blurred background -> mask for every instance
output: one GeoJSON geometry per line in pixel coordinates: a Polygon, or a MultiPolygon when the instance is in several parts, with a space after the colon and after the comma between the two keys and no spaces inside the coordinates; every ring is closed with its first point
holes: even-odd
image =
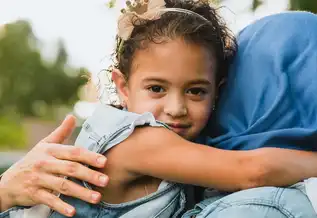
{"type": "MultiPolygon", "coordinates": [[[[62,120],[67,114],[72,113],[78,117],[78,128],[67,143],[72,144],[79,130],[81,124],[93,111],[97,100],[96,85],[98,73],[109,66],[111,62],[110,56],[114,45],[114,39],[116,32],[116,20],[124,4],[124,0],[43,0],[0,0],[0,173],[13,163],[19,159],[41,139],[49,134],[62,120]]],[[[221,13],[234,33],[238,33],[241,29],[255,20],[267,15],[288,10],[303,10],[317,13],[317,0],[218,0],[213,2],[220,7],[221,13]]]]}

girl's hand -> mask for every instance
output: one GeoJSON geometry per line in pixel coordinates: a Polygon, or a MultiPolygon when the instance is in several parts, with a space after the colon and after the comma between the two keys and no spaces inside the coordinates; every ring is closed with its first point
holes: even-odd
{"type": "Polygon", "coordinates": [[[100,201],[101,197],[100,193],[85,188],[63,177],[66,176],[75,178],[86,181],[97,186],[103,187],[107,185],[108,177],[83,165],[87,164],[94,167],[101,168],[105,167],[106,158],[102,155],[94,153],[83,148],[60,144],[70,135],[75,125],[75,118],[69,115],[58,128],[47,137],[40,142],[22,159],[8,169],[3,175],[0,181],[0,210],[4,211],[16,205],[23,206],[33,206],[39,204],[44,204],[66,216],[73,216],[75,213],[75,208],[59,199],[53,192],[57,192],[66,195],[81,199],[91,203],[96,203],[100,201]]]}

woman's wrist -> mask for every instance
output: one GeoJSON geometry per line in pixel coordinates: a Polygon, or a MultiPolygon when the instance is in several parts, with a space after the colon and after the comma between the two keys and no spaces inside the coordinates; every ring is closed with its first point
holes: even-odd
{"type": "Polygon", "coordinates": [[[3,173],[1,176],[0,174],[0,213],[5,211],[12,207],[14,205],[10,205],[9,201],[8,203],[9,197],[8,197],[9,195],[5,193],[7,192],[5,191],[8,190],[4,187],[2,177],[3,177],[3,173]]]}
{"type": "Polygon", "coordinates": [[[0,178],[0,213],[4,211],[5,211],[5,209],[3,205],[3,199],[4,197],[2,185],[1,182],[3,173],[2,175],[1,173],[0,178]]]}

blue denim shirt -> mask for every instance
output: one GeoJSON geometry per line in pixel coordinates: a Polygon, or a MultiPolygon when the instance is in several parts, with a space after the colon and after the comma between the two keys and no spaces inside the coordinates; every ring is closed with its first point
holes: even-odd
{"type": "Polygon", "coordinates": [[[317,100],[316,96],[317,90],[317,16],[311,13],[303,12],[290,12],[264,17],[241,31],[238,37],[238,52],[230,68],[227,80],[227,84],[222,90],[216,111],[213,115],[212,127],[207,131],[210,137],[205,143],[221,149],[236,150],[247,150],[265,147],[274,147],[313,151],[317,151],[317,100]]]}

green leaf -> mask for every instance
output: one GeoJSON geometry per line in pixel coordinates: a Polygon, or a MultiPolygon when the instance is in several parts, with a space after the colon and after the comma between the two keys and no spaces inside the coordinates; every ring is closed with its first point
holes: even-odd
{"type": "Polygon", "coordinates": [[[110,0],[110,2],[109,0],[107,4],[106,2],[106,6],[111,9],[112,8],[114,8],[116,4],[116,0],[110,0]]]}
{"type": "Polygon", "coordinates": [[[313,13],[317,13],[317,1],[315,0],[290,0],[290,5],[289,9],[292,10],[297,10],[308,11],[313,13]]]}
{"type": "Polygon", "coordinates": [[[252,3],[251,10],[254,11],[260,6],[263,4],[263,0],[253,0],[252,3]]]}

